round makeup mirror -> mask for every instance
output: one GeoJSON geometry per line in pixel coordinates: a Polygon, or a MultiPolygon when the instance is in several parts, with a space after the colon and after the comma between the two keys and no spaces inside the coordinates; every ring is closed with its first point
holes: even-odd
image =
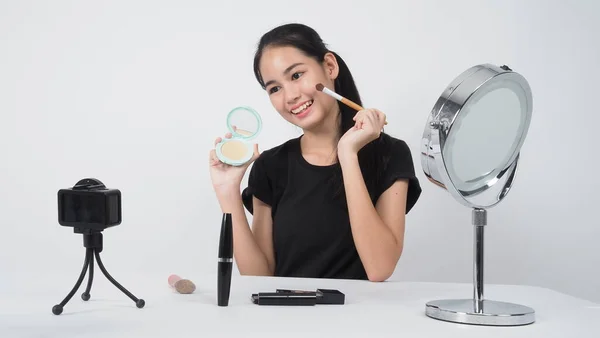
{"type": "Polygon", "coordinates": [[[422,139],[421,163],[424,173],[431,182],[449,192],[458,202],[472,210],[472,221],[474,228],[473,295],[472,299],[451,299],[430,301],[426,305],[426,315],[432,318],[458,323],[501,326],[527,325],[535,322],[535,311],[527,306],[484,299],[484,228],[487,224],[487,210],[502,201],[508,193],[514,181],[521,149],[530,125],[532,110],[532,91],[525,78],[508,67],[483,64],[469,68],[452,81],[442,93],[429,115],[422,139]]]}
{"type": "Polygon", "coordinates": [[[251,139],[260,133],[262,122],[259,114],[253,109],[249,107],[237,107],[229,112],[227,119],[228,129],[231,131],[233,136],[238,138],[251,139]]]}

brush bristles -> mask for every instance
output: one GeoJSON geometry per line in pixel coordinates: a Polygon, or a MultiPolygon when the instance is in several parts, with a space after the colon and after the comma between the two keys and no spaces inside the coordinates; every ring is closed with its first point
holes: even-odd
{"type": "Polygon", "coordinates": [[[316,89],[319,91],[323,91],[324,87],[325,86],[320,83],[316,85],[316,89]]]}

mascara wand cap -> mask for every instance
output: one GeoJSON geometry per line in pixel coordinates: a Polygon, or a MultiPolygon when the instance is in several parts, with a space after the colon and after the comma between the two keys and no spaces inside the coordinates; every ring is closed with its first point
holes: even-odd
{"type": "Polygon", "coordinates": [[[222,219],[220,236],[219,247],[219,251],[218,255],[222,258],[231,258],[233,255],[233,238],[232,221],[232,217],[231,213],[224,213],[222,219]]]}

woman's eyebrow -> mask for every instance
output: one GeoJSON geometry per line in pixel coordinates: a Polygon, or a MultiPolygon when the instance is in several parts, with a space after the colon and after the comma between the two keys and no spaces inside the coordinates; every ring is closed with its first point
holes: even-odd
{"type": "MultiPolygon", "coordinates": [[[[302,65],[304,64],[300,62],[296,63],[295,63],[289,66],[283,71],[283,75],[287,75],[291,70],[297,66],[302,65]]],[[[270,80],[265,83],[265,87],[266,87],[275,82],[275,80],[270,80]]]]}

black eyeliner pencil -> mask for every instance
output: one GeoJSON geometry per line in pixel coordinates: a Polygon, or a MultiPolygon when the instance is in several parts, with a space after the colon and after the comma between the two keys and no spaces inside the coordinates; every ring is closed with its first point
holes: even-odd
{"type": "Polygon", "coordinates": [[[228,306],[229,299],[232,273],[233,257],[233,240],[232,219],[232,215],[229,213],[224,213],[222,219],[218,257],[218,280],[217,291],[218,293],[217,298],[218,306],[228,306]]]}

